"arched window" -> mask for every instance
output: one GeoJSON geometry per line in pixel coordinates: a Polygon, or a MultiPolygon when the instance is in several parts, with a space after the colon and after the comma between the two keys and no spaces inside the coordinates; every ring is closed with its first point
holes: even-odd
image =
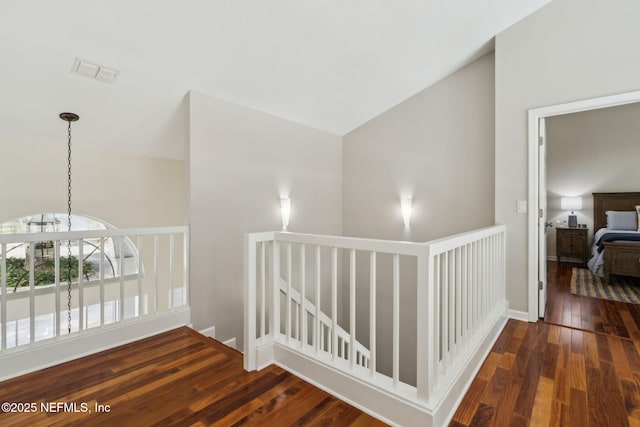
{"type": "MultiPolygon", "coordinates": [[[[56,251],[59,258],[58,282],[65,287],[69,276],[73,284],[73,307],[71,311],[71,323],[74,331],[80,327],[79,292],[78,283],[83,282],[83,329],[89,329],[112,323],[119,319],[136,317],[140,315],[139,295],[135,291],[139,279],[138,269],[144,274],[136,247],[127,237],[87,237],[71,240],[71,271],[65,268],[68,258],[67,241],[46,240],[35,243],[18,242],[6,244],[5,253],[6,273],[4,278],[8,295],[12,295],[7,302],[6,347],[10,348],[30,343],[32,331],[34,341],[52,338],[58,322],[61,335],[67,333],[62,322],[66,319],[65,294],[56,291],[56,251]],[[33,309],[28,305],[32,277],[34,286],[33,309]],[[127,291],[121,301],[118,290],[123,282],[127,291]],[[78,278],[80,269],[80,258],[82,258],[82,277],[78,278]],[[104,299],[100,303],[100,291],[105,293],[104,299]],[[30,327],[30,315],[34,324],[30,327]]],[[[32,215],[0,223],[0,234],[64,232],[68,230],[67,214],[55,213],[45,213],[32,215]]],[[[112,225],[99,219],[78,215],[71,215],[71,231],[88,231],[116,229],[112,225]]],[[[143,313],[146,309],[147,297],[143,295],[143,313]]]]}
{"type": "MultiPolygon", "coordinates": [[[[131,241],[127,238],[122,240],[110,238],[105,238],[101,249],[100,239],[83,239],[83,247],[81,252],[78,240],[72,241],[71,253],[76,265],[78,257],[82,251],[83,265],[83,281],[97,280],[98,272],[102,271],[105,279],[120,278],[120,270],[125,277],[136,274],[140,268],[137,251],[131,241]],[[122,250],[123,257],[119,256],[122,250]]],[[[9,221],[0,224],[0,234],[17,233],[37,233],[67,231],[67,214],[55,213],[42,213],[23,217],[9,221]]],[[[29,286],[29,252],[28,245],[24,243],[17,243],[8,246],[6,255],[8,272],[7,281],[7,289],[14,292],[29,286]]],[[[35,286],[53,286],[54,282],[53,275],[54,249],[52,240],[36,243],[34,260],[35,268],[35,286]]],[[[112,225],[100,219],[78,215],[71,215],[71,231],[100,230],[115,229],[112,225]]],[[[61,259],[67,259],[66,247],[61,252],[61,259]]]]}

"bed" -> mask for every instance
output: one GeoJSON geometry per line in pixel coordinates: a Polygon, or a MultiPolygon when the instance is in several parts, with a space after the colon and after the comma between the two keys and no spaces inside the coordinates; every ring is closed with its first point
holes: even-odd
{"type": "Polygon", "coordinates": [[[626,212],[635,212],[635,206],[640,206],[640,192],[618,192],[614,193],[593,193],[594,211],[594,243],[592,249],[592,257],[587,264],[594,273],[603,274],[607,279],[610,274],[626,276],[640,277],[640,232],[634,230],[630,230],[628,226],[623,230],[607,228],[607,211],[626,212]]]}

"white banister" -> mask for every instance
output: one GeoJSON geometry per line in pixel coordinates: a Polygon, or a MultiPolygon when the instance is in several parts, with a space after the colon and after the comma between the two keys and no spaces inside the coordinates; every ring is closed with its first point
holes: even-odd
{"type": "Polygon", "coordinates": [[[391,241],[280,232],[247,234],[247,245],[255,247],[245,251],[245,273],[255,280],[245,280],[247,300],[245,322],[255,325],[245,336],[245,368],[256,369],[275,362],[321,384],[328,381],[338,394],[366,407],[371,392],[385,405],[375,405],[374,411],[383,411],[383,418],[400,425],[439,425],[447,420],[440,414],[457,400],[473,370],[469,363],[477,363],[481,354],[488,351],[506,319],[505,284],[505,226],[493,226],[423,243],[391,241]],[[264,314],[264,307],[256,302],[257,291],[270,294],[266,320],[259,319],[259,324],[269,324],[268,334],[263,328],[255,329],[256,319],[250,312],[264,314]],[[416,322],[416,355],[408,354],[404,322],[416,322]],[[312,288],[307,292],[307,260],[314,264],[312,288]],[[416,295],[415,306],[406,307],[406,292],[416,295]],[[270,245],[272,255],[265,267],[264,242],[270,245]],[[280,336],[280,316],[284,316],[285,336],[280,336]],[[256,269],[258,278],[266,277],[264,271],[269,269],[268,283],[255,279],[256,269]],[[283,275],[280,271],[280,256],[286,256],[283,275]],[[353,382],[339,380],[333,376],[336,372],[353,382]],[[314,255],[307,258],[307,247],[314,248],[314,255]],[[325,259],[321,256],[323,248],[331,255],[325,259]],[[322,311],[321,298],[329,299],[322,311]],[[406,366],[415,355],[415,366],[406,366]],[[279,306],[282,297],[287,304],[284,308],[279,306]],[[344,321],[350,325],[343,329],[339,324],[344,321]],[[291,247],[297,247],[294,258],[291,247]],[[360,333],[366,345],[359,341],[360,333]],[[368,312],[361,309],[368,304],[368,312]]]}
{"type": "MultiPolygon", "coordinates": [[[[104,345],[136,331],[153,331],[155,326],[133,326],[145,324],[151,317],[160,318],[166,313],[174,313],[162,319],[184,319],[188,314],[188,227],[161,227],[63,232],[0,234],[1,259],[0,264],[0,322],[0,363],[25,353],[24,362],[17,362],[15,373],[30,360],[28,354],[35,354],[42,348],[88,336],[98,337],[106,327],[110,327],[110,338],[105,338],[104,345]],[[176,257],[174,241],[179,235],[185,245],[184,257],[176,257]],[[145,261],[153,265],[153,275],[145,277],[143,265],[145,261]],[[71,282],[71,308],[69,313],[66,302],[67,298],[69,273],[71,282]],[[23,271],[28,280],[22,282],[14,277],[16,271],[23,271]],[[146,239],[151,242],[152,250],[142,251],[146,239]],[[113,330],[120,327],[127,329],[126,333],[114,334],[113,330]],[[9,284],[9,260],[14,273],[9,284]],[[72,248],[71,258],[66,249],[67,243],[72,248]],[[68,333],[69,314],[71,318],[72,330],[68,333]],[[169,237],[160,245],[159,236],[169,237]],[[160,268],[160,258],[165,265],[160,268]],[[9,332],[15,328],[15,335],[9,332]]],[[[0,378],[6,378],[5,370],[0,365],[0,378]]],[[[52,356],[41,363],[56,359],[52,356]]]]}
{"type": "Polygon", "coordinates": [[[188,227],[162,227],[164,228],[96,230],[50,233],[0,234],[0,380],[47,367],[73,358],[80,354],[89,354],[190,323],[190,309],[188,305],[188,227]],[[145,238],[151,242],[166,233],[181,235],[185,244],[184,257],[173,259],[167,255],[168,246],[156,244],[153,250],[149,245],[142,259],[145,238]],[[183,284],[174,283],[177,298],[173,307],[169,307],[170,287],[166,270],[183,273],[183,284]],[[72,332],[68,333],[67,291],[66,268],[72,266],[71,289],[72,302],[71,311],[72,332]],[[155,263],[153,276],[144,274],[143,262],[150,264],[155,263]],[[66,250],[67,242],[71,243],[72,257],[77,257],[77,266],[66,250]],[[159,258],[164,264],[162,269],[157,266],[159,258]],[[126,248],[119,246],[126,241],[126,248]]]}

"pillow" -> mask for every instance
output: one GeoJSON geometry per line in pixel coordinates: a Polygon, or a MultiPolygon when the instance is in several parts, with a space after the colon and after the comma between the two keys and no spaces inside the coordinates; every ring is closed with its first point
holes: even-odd
{"type": "Polygon", "coordinates": [[[607,228],[617,230],[631,230],[635,231],[638,230],[638,207],[636,207],[636,211],[606,211],[607,219],[607,228]]]}
{"type": "Polygon", "coordinates": [[[640,206],[635,206],[635,208],[637,215],[637,222],[638,224],[637,231],[640,231],[640,206]]]}

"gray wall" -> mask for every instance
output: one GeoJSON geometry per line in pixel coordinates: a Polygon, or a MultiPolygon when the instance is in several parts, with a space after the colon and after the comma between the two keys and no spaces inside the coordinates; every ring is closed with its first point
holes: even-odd
{"type": "Polygon", "coordinates": [[[507,224],[507,295],[512,309],[527,311],[527,305],[527,215],[516,213],[516,200],[527,200],[528,159],[527,154],[527,113],[529,109],[632,91],[640,90],[640,57],[638,51],[640,3],[635,0],[557,0],[516,24],[496,37],[496,103],[495,222],[507,224]]]}
{"type": "Polygon", "coordinates": [[[494,175],[494,54],[490,53],[344,136],[344,192],[343,199],[345,235],[398,240],[424,241],[488,225],[493,223],[494,175]],[[413,212],[410,230],[404,230],[400,209],[400,199],[405,196],[413,196],[413,212]]]}
{"type": "MultiPolygon", "coordinates": [[[[593,192],[636,191],[640,190],[640,169],[637,164],[640,157],[640,103],[547,118],[547,189],[548,219],[556,226],[566,226],[568,212],[560,210],[560,198],[567,196],[581,196],[583,200],[583,209],[576,212],[578,222],[588,224],[590,239],[593,235],[593,192]]],[[[547,235],[547,254],[552,257],[556,255],[555,241],[556,233],[551,231],[547,235]]]]}
{"type": "Polygon", "coordinates": [[[341,185],[342,163],[341,138],[337,136],[233,104],[191,92],[189,98],[190,121],[189,125],[190,143],[188,147],[190,194],[191,256],[191,291],[192,321],[196,330],[215,326],[217,338],[223,340],[236,337],[241,348],[243,333],[243,233],[281,229],[280,197],[286,194],[291,196],[291,217],[288,231],[336,235],[341,235],[342,190],[341,185]]]}
{"type": "MultiPolygon", "coordinates": [[[[96,149],[80,139],[74,139],[72,151],[72,207],[74,213],[99,218],[119,228],[185,225],[187,220],[184,174],[184,161],[145,156],[128,153],[96,149]]],[[[4,153],[11,155],[0,155],[0,182],[4,183],[0,207],[0,222],[38,213],[49,212],[66,212],[67,183],[66,166],[66,129],[63,122],[58,145],[35,142],[18,144],[10,141],[0,141],[4,153]]]]}
{"type": "MultiPolygon", "coordinates": [[[[343,229],[345,235],[396,240],[424,241],[493,224],[494,210],[494,56],[491,52],[343,137],[343,229]],[[413,196],[413,214],[410,228],[405,231],[400,211],[400,199],[406,196],[413,196]]],[[[390,338],[392,290],[392,257],[379,255],[377,273],[378,284],[377,303],[378,366],[382,372],[391,373],[391,354],[390,341],[384,342],[383,337],[390,338]]],[[[415,348],[416,282],[415,273],[401,276],[401,379],[412,383],[415,372],[415,348]]],[[[357,259],[357,339],[366,344],[369,340],[369,270],[367,257],[363,256],[357,259]]],[[[400,265],[415,269],[415,261],[404,256],[400,265]]],[[[344,260],[343,283],[347,283],[348,263],[344,260]]]]}

